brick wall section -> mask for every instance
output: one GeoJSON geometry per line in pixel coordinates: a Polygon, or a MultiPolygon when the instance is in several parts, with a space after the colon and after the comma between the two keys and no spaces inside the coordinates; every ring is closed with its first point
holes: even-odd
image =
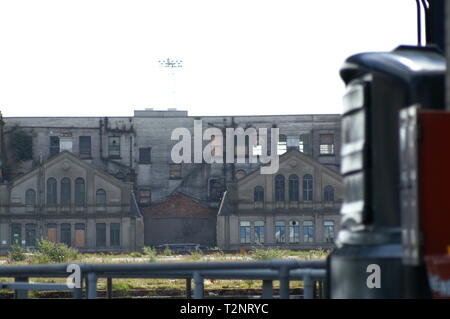
{"type": "Polygon", "coordinates": [[[170,243],[195,243],[211,247],[216,246],[216,212],[199,202],[187,196],[178,193],[168,198],[163,202],[142,209],[144,217],[144,241],[146,246],[151,246],[170,243]]]}
{"type": "Polygon", "coordinates": [[[142,209],[143,214],[145,218],[208,218],[215,213],[213,210],[189,197],[178,193],[168,198],[161,203],[147,207],[142,209]]]}

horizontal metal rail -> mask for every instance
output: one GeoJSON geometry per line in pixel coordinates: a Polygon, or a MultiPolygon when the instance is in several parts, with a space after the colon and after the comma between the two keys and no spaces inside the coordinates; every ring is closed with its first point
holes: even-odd
{"type": "MultiPolygon", "coordinates": [[[[112,278],[151,278],[186,279],[186,297],[191,297],[191,281],[194,280],[194,298],[203,298],[204,290],[204,279],[237,280],[263,280],[263,298],[271,298],[273,294],[273,280],[280,280],[280,298],[289,298],[289,282],[295,280],[304,281],[304,298],[313,298],[314,290],[314,280],[324,283],[326,276],[325,261],[308,261],[274,260],[270,261],[244,262],[201,262],[179,263],[149,263],[127,264],[87,264],[83,263],[77,264],[81,272],[80,277],[86,281],[86,298],[97,298],[97,284],[98,278],[107,278],[107,297],[112,298],[112,278]]],[[[28,278],[65,278],[70,274],[66,271],[69,264],[53,265],[0,266],[0,277],[12,277],[16,279],[16,283],[3,283],[4,287],[16,287],[16,295],[20,298],[26,297],[28,290],[50,290],[51,284],[44,284],[28,283],[28,278]]],[[[72,289],[74,298],[82,298],[82,288],[72,289]]],[[[68,285],[54,285],[55,290],[70,290],[68,285]]]]}

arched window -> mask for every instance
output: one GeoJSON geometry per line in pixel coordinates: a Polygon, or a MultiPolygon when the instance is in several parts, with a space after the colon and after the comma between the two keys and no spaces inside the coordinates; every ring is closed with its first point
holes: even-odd
{"type": "Polygon", "coordinates": [[[96,205],[99,206],[105,206],[106,204],[106,192],[102,189],[98,189],[96,193],[96,205]]]}
{"type": "Polygon", "coordinates": [[[284,201],[285,199],[285,179],[283,175],[277,175],[275,179],[275,200],[278,201],[284,201]]]}
{"type": "Polygon", "coordinates": [[[334,201],[334,188],[332,186],[328,185],[324,187],[324,201],[334,201]]]}
{"type": "Polygon", "coordinates": [[[294,174],[289,176],[289,200],[292,201],[298,201],[299,199],[299,179],[297,175],[294,174]]]}
{"type": "Polygon", "coordinates": [[[25,194],[25,204],[27,205],[34,206],[36,203],[36,194],[35,190],[31,189],[28,189],[25,194]]]}
{"type": "Polygon", "coordinates": [[[312,175],[308,174],[305,174],[303,177],[303,199],[306,201],[312,201],[313,199],[313,179],[312,175]]]}
{"type": "Polygon", "coordinates": [[[66,177],[61,180],[61,205],[66,206],[70,206],[71,202],[71,182],[69,178],[66,177]]]}
{"type": "Polygon", "coordinates": [[[57,203],[57,182],[55,178],[49,178],[47,181],[47,205],[56,205],[57,203]]]}
{"type": "Polygon", "coordinates": [[[78,206],[84,206],[85,204],[86,191],[85,188],[85,182],[83,178],[77,178],[75,181],[75,205],[78,206]]]}
{"type": "Polygon", "coordinates": [[[256,186],[254,190],[254,201],[257,202],[263,202],[264,200],[264,188],[261,186],[256,186]]]}

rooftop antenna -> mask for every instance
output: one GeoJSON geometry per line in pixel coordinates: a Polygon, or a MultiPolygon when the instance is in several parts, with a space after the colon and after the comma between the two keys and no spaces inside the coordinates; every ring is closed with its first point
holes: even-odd
{"type": "Polygon", "coordinates": [[[168,58],[164,60],[159,60],[160,65],[167,70],[168,84],[168,103],[169,107],[176,107],[176,87],[175,74],[176,70],[181,69],[183,65],[182,66],[183,61],[181,60],[173,60],[169,58],[168,58]]]}

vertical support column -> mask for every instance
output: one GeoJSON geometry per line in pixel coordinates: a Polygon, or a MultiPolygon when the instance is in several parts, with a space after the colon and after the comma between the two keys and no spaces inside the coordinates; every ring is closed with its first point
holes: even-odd
{"type": "Polygon", "coordinates": [[[264,299],[272,299],[273,297],[273,284],[272,280],[263,280],[262,290],[263,288],[262,297],[264,299]]]}
{"type": "MultiPolygon", "coordinates": [[[[19,290],[15,290],[15,299],[27,299],[28,297],[28,290],[24,289],[17,289],[19,290]]],[[[28,283],[28,277],[16,277],[15,280],[15,282],[19,282],[28,283]]]]}
{"type": "Polygon", "coordinates": [[[97,289],[97,275],[94,273],[88,273],[88,279],[87,298],[90,299],[96,299],[97,292],[96,287],[97,289]]]}
{"type": "Polygon", "coordinates": [[[186,281],[186,299],[191,299],[192,297],[192,280],[191,278],[187,278],[186,281]]]}
{"type": "Polygon", "coordinates": [[[203,281],[203,277],[197,272],[195,272],[193,277],[194,279],[195,288],[194,289],[194,299],[203,299],[204,285],[203,281]]]}
{"type": "Polygon", "coordinates": [[[72,293],[73,299],[82,299],[83,293],[82,286],[83,288],[83,275],[80,280],[80,287],[78,288],[74,288],[72,293]]]}
{"type": "Polygon", "coordinates": [[[307,275],[303,277],[304,281],[304,299],[313,299],[313,282],[312,278],[308,275],[307,275]]]}
{"type": "Polygon", "coordinates": [[[289,299],[289,269],[286,267],[282,267],[279,269],[280,285],[280,298],[283,299],[289,299]]]}
{"type": "Polygon", "coordinates": [[[112,299],[113,292],[112,281],[112,277],[107,277],[107,297],[108,299],[112,299]]]}

